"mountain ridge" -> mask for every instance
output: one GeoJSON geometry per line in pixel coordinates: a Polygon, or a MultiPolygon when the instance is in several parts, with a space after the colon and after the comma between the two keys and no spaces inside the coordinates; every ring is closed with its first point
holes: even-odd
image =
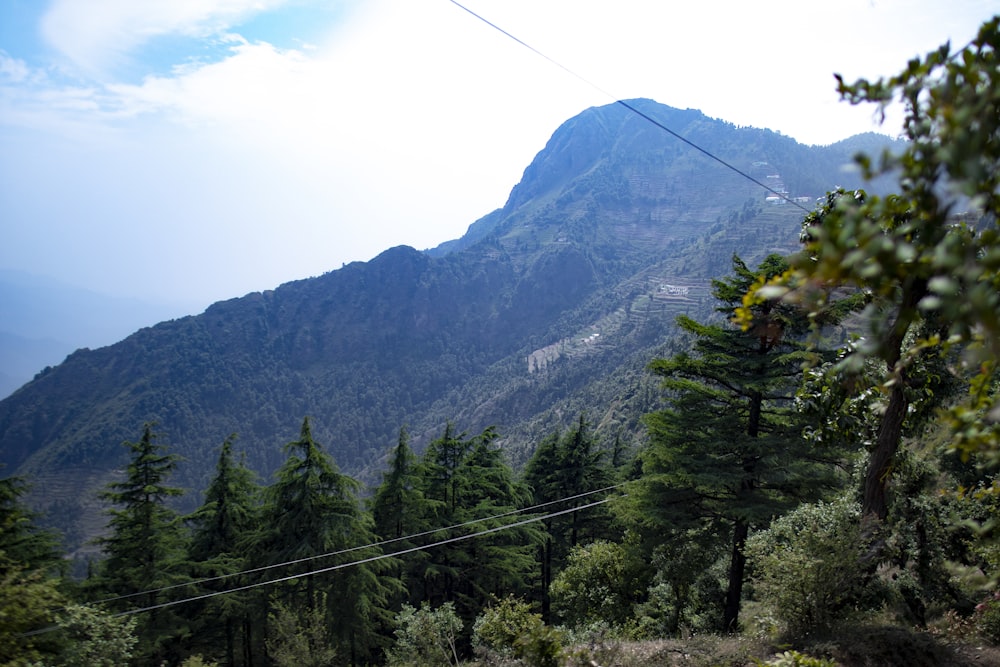
{"type": "MultiPolygon", "coordinates": [[[[603,438],[638,435],[638,416],[656,402],[655,384],[642,371],[651,356],[671,345],[676,314],[711,314],[709,279],[727,272],[734,251],[751,262],[770,251],[794,248],[802,212],[790,205],[766,205],[764,190],[703,156],[617,104],[589,109],[562,124],[528,166],[503,207],[474,222],[466,236],[423,253],[405,246],[391,247],[372,260],[210,305],[204,312],[145,327],[111,346],[75,352],[0,403],[0,451],[9,470],[35,480],[31,501],[69,525],[99,526],[99,512],[93,505],[75,511],[68,499],[92,496],[126,458],[120,442],[136,438],[143,422],[157,422],[169,447],[184,458],[176,474],[196,502],[223,439],[235,431],[252,467],[265,478],[281,462],[281,444],[293,439],[302,416],[311,415],[315,434],[347,473],[374,480],[400,426],[408,425],[418,449],[450,420],[470,432],[497,425],[511,460],[522,460],[540,436],[587,411],[603,438]]],[[[850,160],[849,151],[809,148],[772,132],[735,126],[645,100],[633,102],[713,153],[777,179],[792,195],[815,197],[832,188],[850,160]]]]}

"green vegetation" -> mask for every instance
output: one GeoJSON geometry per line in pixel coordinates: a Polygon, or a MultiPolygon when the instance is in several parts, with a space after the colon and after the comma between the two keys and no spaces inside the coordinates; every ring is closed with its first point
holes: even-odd
{"type": "Polygon", "coordinates": [[[396,641],[392,649],[387,652],[387,664],[400,667],[417,667],[421,665],[453,665],[457,667],[460,663],[457,646],[458,636],[464,626],[455,611],[453,603],[447,602],[434,610],[425,602],[418,610],[406,604],[396,618],[396,641]]]}
{"type": "MultiPolygon", "coordinates": [[[[751,527],[765,528],[769,519],[834,487],[837,481],[831,469],[838,459],[836,451],[819,452],[800,435],[805,425],[792,405],[803,363],[809,356],[800,340],[807,322],[800,312],[776,302],[761,302],[754,306],[753,327],[744,330],[731,324],[701,324],[682,316],[678,324],[694,337],[693,354],[683,353],[651,363],[652,371],[664,377],[664,388],[671,392],[671,408],[647,415],[651,443],[642,455],[643,474],[630,494],[633,522],[651,544],[681,540],[686,531],[727,535],[730,552],[725,606],[717,627],[729,633],[738,628],[746,566],[745,546],[751,527]]],[[[733,259],[734,276],[712,282],[720,311],[731,317],[748,289],[759,276],[766,279],[783,272],[786,265],[779,256],[770,256],[753,272],[737,257],[733,259]]]]}
{"type": "Polygon", "coordinates": [[[109,511],[109,535],[101,540],[105,556],[100,563],[96,574],[87,581],[88,590],[99,598],[108,598],[111,609],[121,612],[137,608],[149,608],[149,613],[142,614],[137,624],[139,654],[142,660],[158,663],[174,653],[173,638],[188,631],[188,619],[172,610],[156,608],[164,599],[162,589],[183,583],[187,579],[185,558],[186,538],[179,515],[167,505],[167,499],[183,494],[180,488],[168,486],[167,482],[176,462],[176,456],[166,453],[151,425],[146,424],[139,442],[124,442],[132,454],[124,481],[110,484],[102,497],[113,506],[109,511]]]}
{"type": "MultiPolygon", "coordinates": [[[[908,106],[911,145],[876,168],[861,159],[871,176],[896,168],[906,176],[900,196],[833,191],[803,223],[803,251],[789,258],[767,253],[754,265],[730,254],[731,274],[712,280],[713,301],[693,316],[675,312],[682,337],[647,364],[663,392],[630,397],[644,407],[645,438],[631,449],[613,415],[599,418],[617,428],[593,428],[583,409],[544,430],[529,452],[505,451],[498,428],[464,433],[451,420],[417,453],[403,427],[371,489],[343,471],[303,417],[298,437],[273,456],[273,474],[263,486],[235,451],[234,435],[223,441],[198,506],[184,518],[175,507],[177,459],[148,424],[102,495],[108,506],[102,553],[81,584],[66,577],[54,538],[25,507],[26,484],[15,477],[0,482],[0,665],[462,665],[796,665],[807,666],[1000,664],[1000,545],[996,537],[1000,488],[998,429],[998,169],[996,99],[1000,18],[985,24],[977,41],[955,58],[942,48],[889,81],[841,86],[850,99],[884,101],[897,92],[908,106]],[[953,215],[963,196],[978,209],[960,218],[953,215]]],[[[556,279],[602,281],[598,263],[577,248],[550,248],[508,296],[515,301],[556,279]]],[[[601,204],[611,211],[627,205],[632,181],[604,168],[593,175],[610,183],[601,204]]],[[[336,343],[302,330],[310,355],[349,340],[353,351],[370,344],[359,328],[336,343]]],[[[486,363],[479,350],[464,348],[468,356],[414,384],[420,391],[467,364],[486,363]]],[[[603,309],[564,283],[544,304],[580,300],[603,309]]],[[[496,228],[481,241],[501,254],[513,249],[496,228]]],[[[201,410],[211,410],[222,379],[206,383],[201,410]]],[[[630,291],[630,304],[651,308],[658,295],[630,291]]],[[[552,236],[595,223],[583,213],[552,236]]],[[[221,378],[209,354],[198,372],[221,378]]],[[[750,205],[735,216],[746,223],[758,215],[750,205]]],[[[423,340],[448,346],[453,332],[423,340]]],[[[464,259],[446,260],[460,277],[464,259]]],[[[460,282],[433,281],[434,291],[460,282]]]]}

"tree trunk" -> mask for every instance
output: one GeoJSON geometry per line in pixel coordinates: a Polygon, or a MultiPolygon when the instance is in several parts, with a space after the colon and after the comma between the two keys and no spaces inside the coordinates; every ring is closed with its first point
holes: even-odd
{"type": "Polygon", "coordinates": [[[231,617],[227,617],[225,621],[226,664],[232,666],[236,664],[235,659],[235,620],[231,617]]]}
{"type": "Polygon", "coordinates": [[[734,633],[738,631],[739,616],[746,563],[745,546],[749,528],[748,523],[744,520],[740,519],[735,522],[733,532],[733,541],[728,583],[723,620],[723,630],[728,633],[734,633]]]}
{"type": "Polygon", "coordinates": [[[551,615],[549,587],[551,583],[552,557],[552,548],[553,546],[551,538],[547,538],[544,543],[540,545],[541,557],[541,586],[542,590],[541,611],[543,622],[547,624],[551,623],[551,615]]]}
{"type": "Polygon", "coordinates": [[[890,377],[896,372],[895,382],[891,385],[889,402],[880,422],[875,449],[869,457],[869,465],[865,481],[862,509],[862,524],[866,532],[875,528],[886,519],[888,511],[887,488],[895,456],[901,439],[904,422],[908,408],[908,400],[904,391],[907,381],[905,369],[896,367],[902,357],[903,343],[907,333],[918,318],[917,305],[928,292],[926,279],[916,278],[905,284],[899,310],[884,344],[883,360],[890,377]]]}
{"type": "Polygon", "coordinates": [[[876,518],[880,524],[885,519],[888,511],[887,488],[894,460],[901,438],[904,420],[908,409],[908,402],[903,387],[902,379],[892,386],[889,402],[880,424],[875,448],[870,457],[868,469],[865,481],[862,514],[866,522],[876,518]]]}
{"type": "Polygon", "coordinates": [[[243,665],[246,667],[252,667],[254,654],[252,640],[253,642],[252,622],[249,616],[245,616],[243,622],[243,665]]]}

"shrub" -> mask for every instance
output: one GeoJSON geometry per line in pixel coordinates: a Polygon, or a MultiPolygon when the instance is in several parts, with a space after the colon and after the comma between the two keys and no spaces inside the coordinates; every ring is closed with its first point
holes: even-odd
{"type": "Polygon", "coordinates": [[[632,605],[640,597],[635,588],[634,564],[626,547],[620,544],[604,541],[597,541],[583,547],[577,546],[570,552],[567,564],[551,583],[550,590],[553,611],[571,627],[583,625],[596,621],[605,621],[616,627],[624,625],[632,615],[632,605]]]}
{"type": "Polygon", "coordinates": [[[91,667],[115,667],[129,663],[133,656],[133,651],[138,641],[135,633],[136,623],[136,616],[118,617],[100,608],[82,605],[71,605],[66,608],[66,614],[62,622],[68,642],[67,647],[62,657],[64,665],[77,665],[91,667]]]}
{"type": "Polygon", "coordinates": [[[975,625],[979,635],[994,644],[1000,644],[1000,592],[997,592],[990,598],[977,605],[974,616],[975,625]]]}
{"type": "Polygon", "coordinates": [[[540,615],[532,612],[530,604],[513,596],[497,601],[485,610],[475,621],[472,640],[476,652],[482,656],[494,654],[502,659],[517,658],[534,667],[556,667],[562,654],[565,638],[562,632],[543,623],[540,615]]]}
{"type": "Polygon", "coordinates": [[[558,667],[563,653],[564,635],[560,630],[540,623],[531,627],[526,634],[519,638],[516,644],[515,655],[523,660],[532,667],[558,667]]]}
{"type": "Polygon", "coordinates": [[[843,499],[832,503],[806,504],[773,522],[769,529],[753,536],[747,543],[747,555],[753,568],[751,578],[756,597],[791,634],[805,634],[827,627],[861,605],[866,585],[864,574],[858,564],[861,556],[859,542],[859,509],[855,503],[843,499]]]}
{"type": "Polygon", "coordinates": [[[396,639],[394,646],[386,651],[387,664],[400,667],[411,665],[424,667],[459,664],[456,645],[456,639],[463,626],[455,611],[453,603],[449,602],[433,610],[425,601],[419,610],[409,605],[405,605],[397,616],[395,633],[396,639]]]}
{"type": "Polygon", "coordinates": [[[277,667],[322,667],[331,663],[337,653],[331,644],[324,609],[326,605],[326,594],[319,596],[319,602],[311,609],[306,609],[298,612],[285,604],[276,601],[273,611],[268,615],[268,635],[266,642],[268,653],[277,667]]]}
{"type": "Polygon", "coordinates": [[[541,616],[532,612],[530,604],[511,595],[490,605],[474,622],[472,641],[474,649],[487,649],[508,657],[513,655],[519,640],[527,635],[538,626],[542,625],[541,616]]]}

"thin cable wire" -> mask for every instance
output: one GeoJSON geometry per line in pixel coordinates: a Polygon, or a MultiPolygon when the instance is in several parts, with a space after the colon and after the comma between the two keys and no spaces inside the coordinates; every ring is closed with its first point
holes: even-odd
{"type": "Polygon", "coordinates": [[[215,591],[197,596],[157,604],[118,613],[115,617],[127,616],[218,596],[252,589],[258,587],[289,581],[300,578],[334,571],[444,545],[466,540],[571,513],[587,509],[608,502],[614,498],[606,498],[577,507],[566,509],[540,516],[534,516],[513,523],[486,529],[478,532],[445,539],[426,545],[417,546],[389,553],[381,554],[358,560],[334,565],[302,573],[219,591],[215,591]]]}
{"type": "Polygon", "coordinates": [[[140,591],[102,599],[89,603],[95,605],[118,601],[140,596],[160,593],[178,588],[190,587],[239,576],[258,573],[268,570],[350,553],[376,547],[381,547],[398,542],[415,539],[517,514],[522,513],[620,488],[625,482],[539,504],[444,527],[404,536],[293,560],[249,569],[237,572],[223,574],[171,585],[155,589],[140,591]]]}
{"type": "Polygon", "coordinates": [[[456,0],[447,0],[454,5],[531,51],[640,117],[679,140],[741,176],[807,213],[811,211],[790,198],[784,193],[778,191],[704,148],[682,136],[668,127],[569,68],[462,4],[456,0]]]}
{"type": "MultiPolygon", "coordinates": [[[[425,545],[421,545],[322,568],[306,572],[203,594],[120,612],[111,616],[115,618],[128,616],[187,603],[289,581],[305,577],[334,571],[381,560],[470,539],[571,513],[591,508],[611,501],[614,498],[605,498],[578,507],[570,508],[538,516],[534,516],[512,523],[485,529],[477,532],[445,539],[425,545]]],[[[18,635],[23,638],[44,634],[59,629],[60,625],[56,624],[18,635]]],[[[567,501],[585,494],[574,496],[544,504],[551,504],[567,501]]],[[[620,484],[610,488],[617,488],[624,484],[620,484]]],[[[496,517],[506,516],[512,513],[507,513],[496,517]]],[[[379,546],[378,542],[369,546],[379,546]]]]}

